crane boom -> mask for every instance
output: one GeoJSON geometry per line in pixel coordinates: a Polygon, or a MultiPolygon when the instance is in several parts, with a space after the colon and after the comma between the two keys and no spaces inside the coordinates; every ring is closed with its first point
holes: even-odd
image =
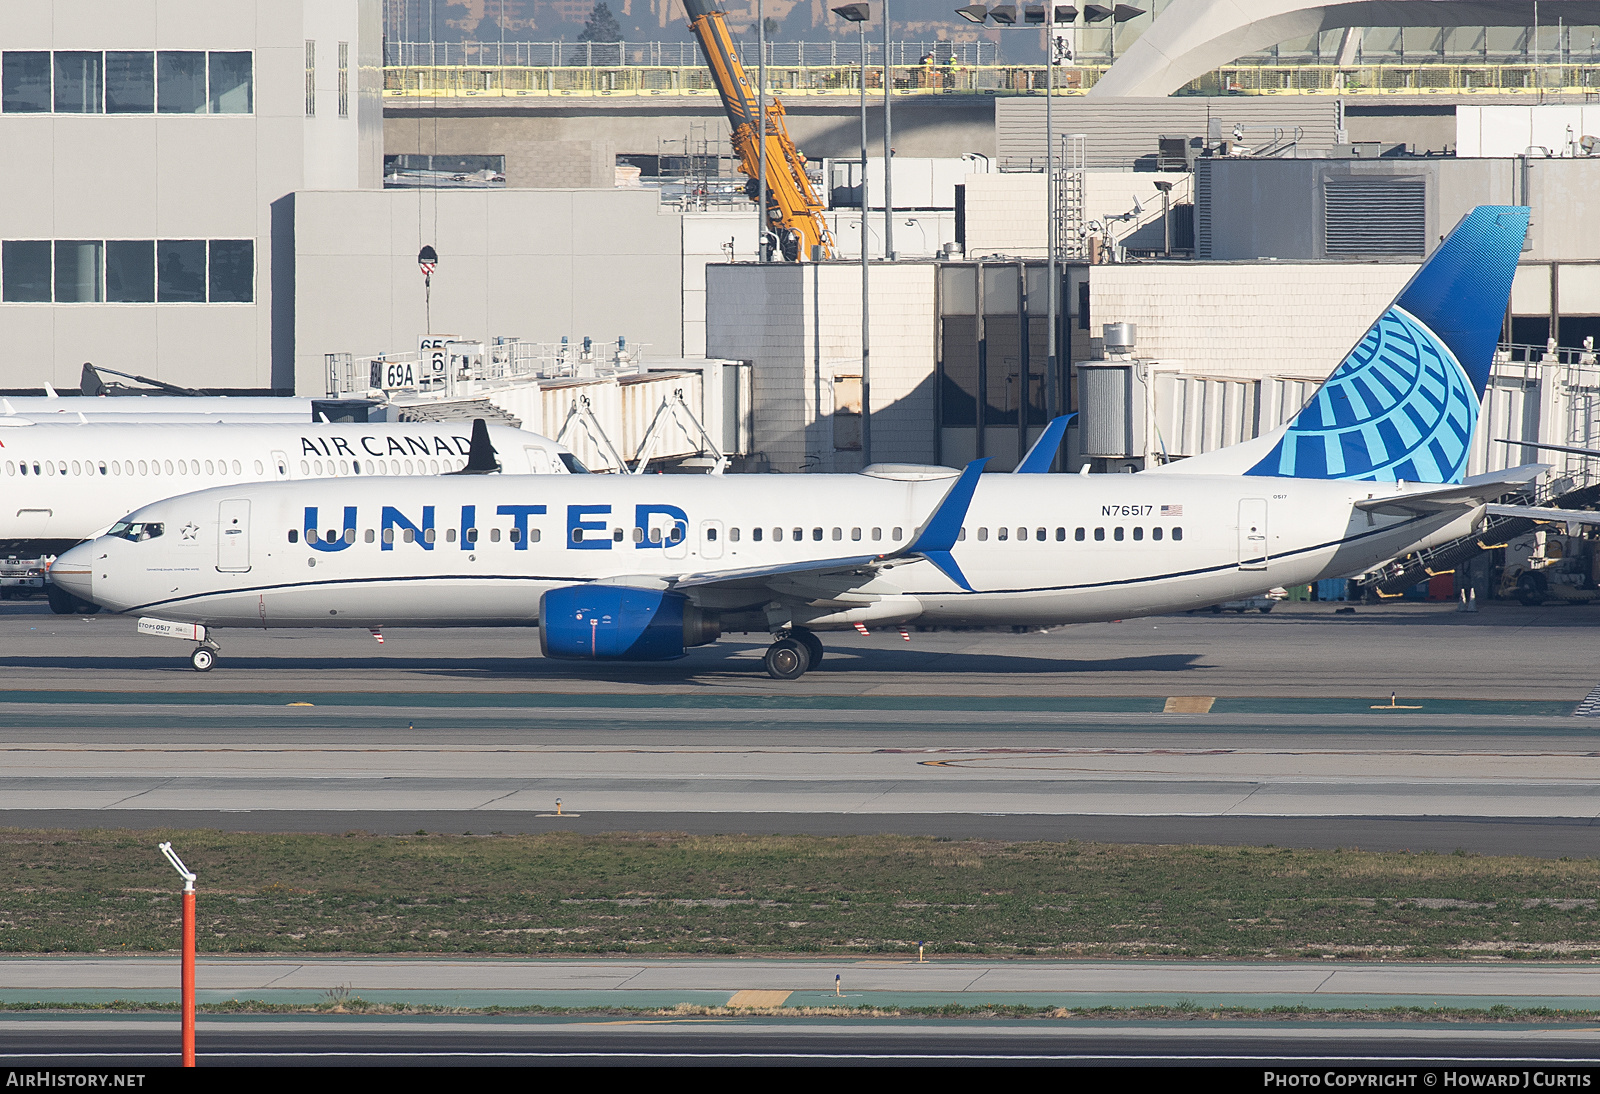
{"type": "MultiPolygon", "coordinates": [[[[824,216],[824,207],[805,174],[805,159],[787,134],[782,103],[772,97],[766,105],[767,197],[766,224],[778,230],[785,255],[793,260],[811,256],[813,247],[819,247],[822,258],[834,257],[833,241],[824,216]]],[[[735,50],[724,12],[713,6],[712,0],[684,0],[690,26],[706,57],[732,128],[732,144],[744,174],[754,181],[760,179],[760,113],[756,91],[749,80],[735,50]]]]}

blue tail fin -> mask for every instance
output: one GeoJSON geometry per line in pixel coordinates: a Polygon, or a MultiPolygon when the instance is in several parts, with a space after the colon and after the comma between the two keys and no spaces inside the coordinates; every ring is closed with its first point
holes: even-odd
{"type": "Polygon", "coordinates": [[[1480,206],[1465,216],[1308,403],[1288,425],[1271,452],[1245,474],[1264,476],[1432,483],[1461,482],[1531,211],[1521,206],[1480,206]]]}

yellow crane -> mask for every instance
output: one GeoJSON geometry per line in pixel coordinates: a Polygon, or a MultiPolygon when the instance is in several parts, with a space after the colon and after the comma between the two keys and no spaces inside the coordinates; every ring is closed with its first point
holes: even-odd
{"type": "Polygon", "coordinates": [[[805,159],[787,134],[782,103],[770,96],[765,108],[766,133],[761,137],[759,101],[735,50],[724,12],[713,6],[709,0],[684,0],[690,26],[707,58],[732,129],[732,145],[744,174],[759,183],[762,139],[766,141],[767,181],[766,225],[778,236],[783,254],[792,261],[812,256],[814,246],[824,258],[834,257],[832,237],[823,214],[825,209],[805,173],[805,159]]]}

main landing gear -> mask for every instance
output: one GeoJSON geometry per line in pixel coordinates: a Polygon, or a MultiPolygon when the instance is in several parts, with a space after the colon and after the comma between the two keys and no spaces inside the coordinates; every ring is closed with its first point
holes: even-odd
{"type": "Polygon", "coordinates": [[[764,663],[767,672],[773,679],[788,680],[797,679],[810,669],[821,663],[824,655],[824,647],[815,634],[803,628],[792,628],[786,632],[780,632],[777,639],[765,654],[764,663]]]}
{"type": "Polygon", "coordinates": [[[191,664],[195,671],[202,672],[207,672],[214,666],[220,646],[208,639],[192,651],[190,657],[191,664]]]}

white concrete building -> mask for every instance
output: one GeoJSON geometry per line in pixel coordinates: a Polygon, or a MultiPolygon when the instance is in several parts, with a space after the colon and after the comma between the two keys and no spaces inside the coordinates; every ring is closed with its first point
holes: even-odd
{"type": "Polygon", "coordinates": [[[0,217],[0,326],[8,352],[0,388],[75,387],[84,360],[185,385],[286,392],[294,387],[292,282],[283,275],[294,244],[285,215],[289,195],[303,189],[379,187],[382,172],[381,15],[377,0],[82,0],[76,3],[13,3],[0,7],[0,139],[8,164],[0,217]]]}

